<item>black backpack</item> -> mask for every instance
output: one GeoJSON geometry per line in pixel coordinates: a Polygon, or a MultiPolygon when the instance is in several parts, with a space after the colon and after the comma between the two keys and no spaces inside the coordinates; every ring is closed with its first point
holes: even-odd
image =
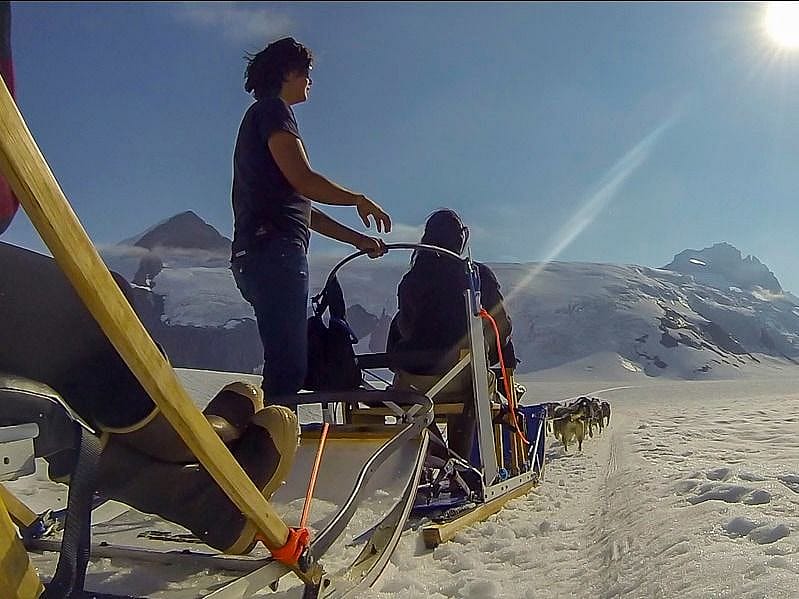
{"type": "Polygon", "coordinates": [[[362,384],[362,373],[356,362],[353,346],[358,340],[346,320],[346,313],[342,289],[334,276],[318,296],[313,297],[314,313],[308,320],[308,368],[303,388],[312,391],[343,391],[356,389],[362,384]],[[328,324],[323,320],[325,310],[329,310],[328,324]]]}

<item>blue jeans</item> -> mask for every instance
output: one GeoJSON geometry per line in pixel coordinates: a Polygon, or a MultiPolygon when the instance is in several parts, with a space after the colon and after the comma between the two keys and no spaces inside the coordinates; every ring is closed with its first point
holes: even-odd
{"type": "Polygon", "coordinates": [[[299,241],[280,238],[275,238],[264,243],[261,247],[233,260],[231,267],[237,286],[245,299],[253,306],[264,351],[263,387],[267,403],[274,403],[270,398],[297,393],[303,386],[307,369],[307,331],[309,279],[306,250],[299,241]]]}

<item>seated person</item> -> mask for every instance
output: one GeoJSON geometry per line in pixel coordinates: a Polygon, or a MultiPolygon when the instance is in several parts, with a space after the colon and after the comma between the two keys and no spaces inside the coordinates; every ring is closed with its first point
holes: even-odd
{"type": "MultiPolygon", "coordinates": [[[[22,377],[50,386],[84,422],[100,435],[103,446],[97,473],[97,489],[102,495],[184,526],[207,545],[228,553],[248,553],[255,544],[255,528],[201,466],[120,357],[52,258],[0,242],[0,309],[5,335],[0,347],[0,374],[0,382],[22,377]]],[[[262,391],[258,387],[238,382],[225,386],[204,410],[205,416],[259,490],[269,499],[288,476],[298,444],[298,421],[291,410],[276,406],[264,407],[262,391]]],[[[75,464],[69,451],[48,462],[51,479],[65,481],[75,464]]],[[[131,287],[118,275],[114,277],[130,302],[131,287]]]]}
{"type": "MultiPolygon", "coordinates": [[[[418,249],[413,255],[410,269],[403,277],[398,287],[398,311],[391,324],[387,345],[387,352],[426,352],[435,356],[432,360],[403,360],[401,369],[395,370],[394,386],[401,389],[414,388],[426,392],[459,361],[461,351],[468,348],[468,324],[464,295],[467,283],[463,265],[450,257],[418,249]]],[[[438,401],[447,401],[447,395],[465,403],[464,414],[447,420],[450,448],[463,457],[469,458],[475,423],[470,370],[466,369],[443,390],[438,401]]],[[[511,335],[511,321],[505,310],[497,279],[489,267],[476,262],[480,280],[481,303],[496,321],[502,343],[503,358],[507,368],[515,368],[516,360],[511,335]]],[[[427,219],[421,243],[440,247],[461,255],[465,250],[469,231],[455,211],[441,208],[427,219]]],[[[484,334],[489,365],[497,364],[499,359],[495,333],[490,323],[484,319],[484,334]]],[[[489,370],[490,385],[495,388],[493,373],[489,370]]]]}

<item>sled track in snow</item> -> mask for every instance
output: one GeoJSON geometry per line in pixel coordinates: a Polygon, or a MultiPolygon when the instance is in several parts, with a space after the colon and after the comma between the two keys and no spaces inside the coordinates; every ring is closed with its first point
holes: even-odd
{"type": "MultiPolygon", "coordinates": [[[[646,597],[657,596],[659,583],[652,584],[651,568],[656,567],[648,557],[653,539],[642,539],[634,532],[639,528],[641,520],[648,517],[651,498],[648,493],[646,466],[640,462],[628,442],[629,435],[639,424],[634,414],[628,413],[622,404],[615,409],[610,423],[600,434],[586,440],[583,447],[584,477],[579,483],[583,488],[580,492],[585,513],[577,521],[582,523],[573,531],[582,550],[576,556],[585,575],[577,577],[574,582],[582,580],[581,586],[570,589],[574,596],[591,596],[606,599],[617,597],[646,597]]],[[[626,387],[601,390],[606,395],[626,387]]]]}
{"type": "MultiPolygon", "coordinates": [[[[674,571],[690,572],[692,556],[685,549],[685,536],[663,535],[665,531],[677,529],[680,524],[675,521],[670,527],[666,521],[674,517],[656,506],[662,500],[653,481],[658,475],[640,453],[635,441],[648,435],[651,427],[658,423],[641,421],[633,411],[628,411],[624,405],[619,405],[597,448],[596,461],[602,470],[595,500],[599,511],[596,526],[588,526],[586,532],[588,566],[595,572],[596,580],[594,596],[602,599],[666,597],[692,595],[689,579],[674,571]]],[[[588,596],[585,588],[578,596],[588,596]]]]}
{"type": "Polygon", "coordinates": [[[634,518],[638,508],[633,487],[630,483],[626,467],[623,438],[624,430],[630,425],[627,416],[617,417],[612,428],[606,429],[607,438],[606,458],[600,484],[598,502],[601,506],[599,526],[594,532],[595,547],[599,548],[599,554],[590,561],[598,566],[600,597],[610,597],[631,592],[637,585],[637,577],[630,567],[631,559],[635,552],[635,540],[629,536],[625,524],[634,518]]]}

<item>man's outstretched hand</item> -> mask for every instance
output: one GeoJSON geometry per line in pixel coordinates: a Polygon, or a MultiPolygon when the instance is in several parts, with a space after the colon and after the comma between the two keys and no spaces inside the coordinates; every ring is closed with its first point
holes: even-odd
{"type": "Polygon", "coordinates": [[[379,238],[363,235],[356,241],[355,246],[358,250],[367,252],[367,255],[371,258],[377,258],[385,254],[388,250],[384,242],[379,238]]]}
{"type": "Polygon", "coordinates": [[[367,228],[371,227],[370,216],[374,219],[377,232],[387,233],[391,231],[391,220],[389,216],[380,206],[364,195],[360,195],[355,205],[358,213],[364,224],[367,228]]]}

